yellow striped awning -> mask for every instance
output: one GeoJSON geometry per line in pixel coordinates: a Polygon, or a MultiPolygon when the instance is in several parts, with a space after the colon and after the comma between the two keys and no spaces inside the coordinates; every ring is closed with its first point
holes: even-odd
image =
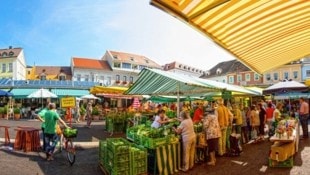
{"type": "Polygon", "coordinates": [[[310,54],[310,0],[151,0],[151,4],[163,10],[187,23],[207,36],[228,51],[254,71],[261,73],[279,66],[299,59],[310,54]]]}

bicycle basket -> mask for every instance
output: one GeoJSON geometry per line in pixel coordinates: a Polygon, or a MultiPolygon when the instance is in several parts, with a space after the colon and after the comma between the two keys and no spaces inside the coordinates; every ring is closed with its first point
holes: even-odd
{"type": "Polygon", "coordinates": [[[78,130],[76,129],[74,129],[66,128],[63,133],[64,137],[68,138],[72,138],[77,137],[78,130]]]}

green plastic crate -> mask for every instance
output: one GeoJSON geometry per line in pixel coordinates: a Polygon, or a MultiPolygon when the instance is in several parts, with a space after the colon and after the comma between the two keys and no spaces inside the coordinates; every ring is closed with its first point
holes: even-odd
{"type": "Polygon", "coordinates": [[[123,154],[128,153],[129,155],[129,151],[130,145],[131,143],[125,139],[121,138],[108,138],[107,141],[107,145],[108,149],[112,151],[113,153],[118,154],[123,154]]]}
{"type": "Polygon", "coordinates": [[[148,167],[147,161],[148,157],[147,153],[147,149],[142,147],[139,145],[133,144],[130,150],[130,174],[132,175],[147,174],[147,165],[148,167]]]}
{"type": "Polygon", "coordinates": [[[155,149],[157,147],[162,146],[167,144],[167,138],[163,137],[164,138],[152,138],[144,137],[142,141],[142,145],[147,148],[151,149],[155,149]]]}
{"type": "Polygon", "coordinates": [[[107,142],[102,140],[101,140],[99,142],[99,161],[102,165],[106,165],[107,161],[107,142]]]}
{"type": "Polygon", "coordinates": [[[288,158],[287,160],[283,161],[277,161],[269,158],[268,161],[269,167],[292,167],[294,166],[294,162],[293,157],[288,158]]]}

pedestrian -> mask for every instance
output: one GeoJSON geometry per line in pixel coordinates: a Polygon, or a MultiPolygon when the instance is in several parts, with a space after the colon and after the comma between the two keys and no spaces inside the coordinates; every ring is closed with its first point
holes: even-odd
{"type": "Polygon", "coordinates": [[[240,109],[242,117],[241,133],[242,142],[243,144],[248,143],[249,139],[249,131],[247,123],[247,119],[246,112],[248,111],[245,111],[244,107],[241,103],[240,105],[240,109]]]}
{"type": "Polygon", "coordinates": [[[187,111],[182,111],[180,114],[180,119],[181,123],[180,124],[177,128],[173,127],[174,131],[182,136],[182,146],[183,164],[181,170],[181,171],[186,172],[194,167],[195,148],[196,142],[196,135],[194,131],[193,121],[192,120],[189,115],[189,112],[187,111]]]}
{"type": "MultiPolygon", "coordinates": [[[[274,110],[276,110],[272,107],[272,103],[270,102],[269,102],[266,109],[266,121],[268,128],[268,133],[273,133],[272,132],[273,122],[274,121],[273,114],[274,110]]],[[[271,136],[270,134],[268,135],[271,136]]]]}
{"type": "Polygon", "coordinates": [[[53,153],[58,140],[58,137],[56,133],[56,125],[58,120],[63,126],[65,126],[67,129],[68,127],[65,122],[61,119],[55,109],[56,107],[57,106],[53,103],[50,103],[49,106],[49,110],[45,112],[44,116],[45,124],[45,130],[44,128],[45,136],[45,142],[46,146],[45,149],[46,155],[46,159],[49,161],[53,160],[53,153]]]}
{"type": "Polygon", "coordinates": [[[216,162],[215,152],[218,150],[218,143],[219,139],[221,136],[221,130],[219,125],[217,116],[214,113],[214,109],[210,109],[208,112],[207,116],[205,117],[204,122],[203,124],[206,135],[206,138],[208,147],[208,151],[210,156],[210,161],[206,164],[211,165],[215,166],[216,162]]]}
{"type": "Polygon", "coordinates": [[[259,114],[259,119],[260,123],[259,128],[259,139],[262,139],[263,141],[265,133],[264,130],[266,122],[266,112],[264,107],[262,103],[260,103],[258,104],[259,114]]]}
{"type": "Polygon", "coordinates": [[[259,135],[259,128],[260,124],[259,111],[257,109],[256,105],[253,105],[251,108],[250,125],[251,123],[251,139],[256,140],[258,135],[259,135]]]}
{"type": "Polygon", "coordinates": [[[309,110],[309,104],[305,101],[303,97],[302,96],[299,100],[300,104],[299,116],[300,122],[302,127],[303,135],[302,139],[307,139],[309,137],[308,134],[308,126],[309,110]]]}
{"type": "Polygon", "coordinates": [[[74,109],[74,118],[76,123],[79,123],[80,121],[80,115],[81,117],[80,112],[80,108],[78,100],[74,109]]]}
{"type": "Polygon", "coordinates": [[[192,119],[194,123],[198,123],[202,121],[203,117],[203,112],[204,114],[203,109],[203,103],[199,103],[197,108],[196,109],[194,113],[193,119],[192,119]]]}
{"type": "Polygon", "coordinates": [[[219,99],[218,101],[218,105],[215,111],[215,113],[217,116],[218,120],[221,130],[221,136],[219,140],[219,147],[218,153],[221,157],[222,156],[226,153],[226,139],[227,129],[229,121],[229,112],[228,108],[224,105],[224,101],[223,99],[219,99]]]}
{"type": "Polygon", "coordinates": [[[40,111],[36,117],[42,122],[41,125],[42,135],[43,145],[42,150],[45,151],[46,144],[45,141],[45,132],[44,134],[45,126],[45,120],[44,118],[45,114],[49,109],[49,103],[48,103],[45,108],[44,108],[40,111]]]}
{"type": "Polygon", "coordinates": [[[89,101],[86,108],[87,123],[87,127],[90,128],[91,127],[92,117],[92,112],[93,110],[92,105],[92,101],[89,101]]]}

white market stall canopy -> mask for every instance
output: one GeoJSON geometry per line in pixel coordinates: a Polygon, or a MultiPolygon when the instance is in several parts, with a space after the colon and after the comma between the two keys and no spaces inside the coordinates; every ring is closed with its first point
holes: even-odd
{"type": "Polygon", "coordinates": [[[308,87],[304,84],[294,81],[290,81],[284,80],[286,81],[282,81],[270,86],[264,90],[263,89],[263,94],[272,94],[283,93],[281,94],[288,92],[286,93],[297,91],[301,92],[303,91],[307,91],[308,89],[308,87]]]}
{"type": "Polygon", "coordinates": [[[151,4],[174,16],[183,21],[204,34],[233,55],[250,68],[258,73],[262,73],[282,65],[299,59],[310,54],[310,0],[215,0],[151,0],[151,4]]]}
{"type": "Polygon", "coordinates": [[[167,71],[164,71],[156,69],[150,69],[146,68],[141,71],[137,80],[125,93],[129,95],[177,95],[179,91],[179,95],[193,95],[198,96],[208,92],[217,92],[228,91],[244,93],[251,95],[261,95],[253,91],[245,89],[245,88],[240,86],[236,86],[211,80],[203,79],[194,77],[187,75],[175,73],[167,71]]]}

